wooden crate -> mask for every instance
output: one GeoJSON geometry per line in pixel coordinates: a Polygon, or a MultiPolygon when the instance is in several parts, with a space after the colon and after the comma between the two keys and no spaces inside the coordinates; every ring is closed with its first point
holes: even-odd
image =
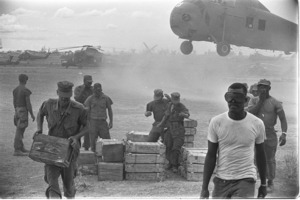
{"type": "Polygon", "coordinates": [[[44,163],[61,167],[69,167],[70,161],[71,163],[72,152],[72,148],[68,139],[41,134],[34,136],[34,141],[33,141],[29,155],[30,158],[35,161],[44,163]]]}
{"type": "Polygon", "coordinates": [[[148,142],[149,136],[149,132],[143,132],[131,131],[127,133],[126,134],[126,139],[131,141],[134,142],[148,142]]]}
{"type": "Polygon", "coordinates": [[[98,164],[98,181],[104,181],[108,180],[111,181],[122,181],[124,178],[124,164],[122,163],[113,163],[101,162],[99,163],[98,164]]]}
{"type": "Polygon", "coordinates": [[[207,152],[207,148],[194,148],[182,147],[181,151],[182,159],[185,161],[187,158],[188,153],[191,152],[202,152],[206,154],[207,152]]]}
{"type": "Polygon", "coordinates": [[[187,128],[196,128],[197,126],[197,121],[192,119],[184,119],[184,127],[187,128]]]}
{"type": "Polygon", "coordinates": [[[192,148],[194,147],[194,142],[187,142],[183,144],[183,147],[192,148]]]}
{"type": "Polygon", "coordinates": [[[194,164],[186,163],[185,168],[186,166],[186,171],[188,172],[201,173],[199,172],[203,173],[204,171],[204,163],[202,164],[192,163],[194,164]]]}
{"type": "Polygon", "coordinates": [[[187,172],[186,175],[186,179],[189,181],[198,181],[196,182],[201,181],[202,181],[203,177],[203,173],[199,173],[187,172]]]}
{"type": "Polygon", "coordinates": [[[162,164],[125,164],[125,171],[128,172],[163,172],[164,170],[164,165],[162,164]]]}
{"type": "Polygon", "coordinates": [[[185,135],[184,139],[184,143],[190,143],[194,142],[194,135],[185,135]]]}
{"type": "Polygon", "coordinates": [[[95,154],[98,156],[102,156],[102,147],[104,143],[109,144],[109,143],[112,144],[118,143],[118,140],[114,139],[99,139],[96,143],[95,154]]]}
{"type": "Polygon", "coordinates": [[[97,163],[96,158],[96,156],[94,152],[90,151],[86,151],[82,149],[80,149],[80,153],[77,159],[77,163],[80,165],[89,164],[95,164],[97,163]]]}
{"type": "Polygon", "coordinates": [[[160,181],[158,182],[164,181],[166,177],[164,172],[158,173],[127,173],[126,171],[126,176],[125,176],[126,178],[124,179],[131,181],[160,181]]]}
{"type": "Polygon", "coordinates": [[[129,153],[125,154],[125,163],[161,163],[161,164],[165,163],[165,154],[138,154],[129,153]]]}
{"type": "Polygon", "coordinates": [[[166,149],[165,145],[160,142],[135,142],[127,141],[126,144],[126,153],[134,153],[151,154],[165,154],[166,149]]]}
{"type": "Polygon", "coordinates": [[[83,165],[79,165],[78,167],[78,170],[81,175],[97,175],[97,165],[95,164],[87,164],[83,165]]]}
{"type": "Polygon", "coordinates": [[[186,162],[190,164],[196,163],[200,164],[204,164],[205,162],[206,153],[208,152],[205,151],[188,151],[187,154],[186,162]]]}
{"type": "Polygon", "coordinates": [[[185,135],[195,135],[197,133],[197,129],[195,128],[185,128],[185,135]]]}
{"type": "Polygon", "coordinates": [[[96,151],[96,155],[98,156],[102,156],[102,160],[105,162],[123,162],[124,160],[124,147],[125,149],[124,143],[123,141],[113,140],[99,140],[101,141],[97,142],[98,147],[98,151],[96,151]]]}

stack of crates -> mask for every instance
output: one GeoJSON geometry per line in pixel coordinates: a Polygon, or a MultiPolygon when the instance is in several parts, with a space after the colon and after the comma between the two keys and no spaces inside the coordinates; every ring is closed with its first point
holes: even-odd
{"type": "Polygon", "coordinates": [[[107,181],[105,180],[114,181],[122,181],[124,178],[124,143],[125,142],[114,139],[101,139],[97,141],[96,146],[96,151],[95,153],[97,157],[98,181],[107,181]]]}
{"type": "Polygon", "coordinates": [[[185,178],[189,181],[201,181],[202,179],[204,168],[205,159],[207,151],[207,149],[203,148],[187,148],[183,147],[181,153],[181,159],[180,157],[181,163],[179,169],[179,173],[185,178]]]}
{"type": "MultiPolygon", "coordinates": [[[[160,142],[134,142],[131,140],[127,140],[125,147],[125,180],[144,181],[165,181],[165,171],[164,167],[165,163],[165,153],[166,149],[165,145],[160,142]]],[[[140,138],[139,134],[140,133],[136,132],[130,135],[130,139],[137,140],[133,138],[140,138]]]]}
{"type": "Polygon", "coordinates": [[[197,121],[192,119],[185,119],[184,122],[185,134],[184,145],[182,146],[187,147],[189,148],[194,147],[194,138],[197,131],[196,126],[197,128],[197,121]]]}

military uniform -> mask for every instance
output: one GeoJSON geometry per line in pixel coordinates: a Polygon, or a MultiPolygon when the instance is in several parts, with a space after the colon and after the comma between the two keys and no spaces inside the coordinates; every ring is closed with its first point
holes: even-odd
{"type": "Polygon", "coordinates": [[[167,111],[167,106],[170,101],[171,100],[165,99],[163,97],[163,92],[161,89],[158,89],[154,90],[154,100],[150,102],[146,105],[146,112],[153,112],[154,122],[152,125],[152,128],[149,134],[148,142],[157,142],[160,136],[161,137],[163,141],[164,138],[164,131],[165,127],[164,126],[160,127],[157,127],[157,126],[162,120],[164,116],[166,109],[167,111]]]}
{"type": "MultiPolygon", "coordinates": [[[[48,124],[48,135],[63,138],[68,138],[77,134],[78,134],[82,126],[86,126],[87,120],[87,113],[83,106],[83,105],[71,100],[68,106],[65,111],[62,111],[59,106],[59,99],[49,99],[43,103],[39,110],[38,116],[38,120],[43,121],[44,116],[46,117],[48,124]]],[[[52,196],[61,197],[61,192],[59,186],[58,179],[61,174],[63,184],[64,194],[67,197],[74,197],[76,192],[74,181],[75,176],[76,178],[77,164],[77,158],[79,154],[79,150],[80,146],[73,148],[73,155],[72,159],[68,168],[65,168],[47,164],[45,164],[45,174],[44,179],[49,186],[46,191],[46,195],[48,198],[52,196]]],[[[65,81],[63,82],[59,82],[58,85],[59,89],[62,88],[72,88],[73,84],[69,82],[65,81]]]]}
{"type": "MultiPolygon", "coordinates": [[[[74,91],[74,98],[76,101],[81,103],[84,104],[84,103],[89,96],[93,94],[93,87],[86,87],[84,83],[83,85],[77,86],[74,91]]],[[[90,143],[89,134],[85,134],[83,140],[84,141],[82,146],[87,150],[90,146],[90,143]]],[[[88,75],[85,75],[84,77],[84,81],[92,82],[92,76],[88,75]]]]}
{"type": "MultiPolygon", "coordinates": [[[[185,129],[183,123],[184,119],[185,118],[179,114],[183,113],[189,116],[189,112],[187,108],[181,103],[179,102],[175,104],[171,102],[168,105],[167,112],[166,110],[165,116],[167,120],[167,123],[168,131],[166,132],[164,142],[166,146],[166,157],[169,162],[170,166],[174,167],[177,169],[179,165],[179,161],[178,160],[180,153],[181,147],[182,147],[184,143],[185,129]]],[[[179,101],[180,94],[178,93],[172,93],[171,96],[172,99],[178,99],[179,101]]]]}
{"type": "Polygon", "coordinates": [[[103,93],[102,93],[100,97],[96,97],[94,94],[87,98],[87,99],[84,104],[85,106],[88,110],[89,133],[90,140],[91,150],[95,152],[96,144],[96,143],[98,136],[103,139],[110,139],[109,127],[107,121],[107,113],[106,109],[112,105],[113,103],[110,97],[109,97],[103,93]]]}

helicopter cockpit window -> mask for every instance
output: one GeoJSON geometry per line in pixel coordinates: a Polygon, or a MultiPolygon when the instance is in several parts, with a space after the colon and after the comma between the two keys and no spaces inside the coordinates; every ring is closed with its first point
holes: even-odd
{"type": "Polygon", "coordinates": [[[253,17],[247,17],[246,20],[246,27],[252,29],[253,29],[253,24],[254,20],[253,17]]]}
{"type": "Polygon", "coordinates": [[[265,30],[266,20],[259,19],[258,29],[264,31],[265,30]]]}

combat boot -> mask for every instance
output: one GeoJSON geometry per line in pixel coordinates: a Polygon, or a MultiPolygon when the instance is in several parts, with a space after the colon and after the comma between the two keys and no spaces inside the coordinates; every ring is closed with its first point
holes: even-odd
{"type": "Polygon", "coordinates": [[[273,180],[268,180],[267,193],[272,193],[274,190],[274,184],[273,180]]]}
{"type": "Polygon", "coordinates": [[[13,155],[14,156],[28,156],[28,153],[23,152],[19,150],[16,150],[13,155]]]}

